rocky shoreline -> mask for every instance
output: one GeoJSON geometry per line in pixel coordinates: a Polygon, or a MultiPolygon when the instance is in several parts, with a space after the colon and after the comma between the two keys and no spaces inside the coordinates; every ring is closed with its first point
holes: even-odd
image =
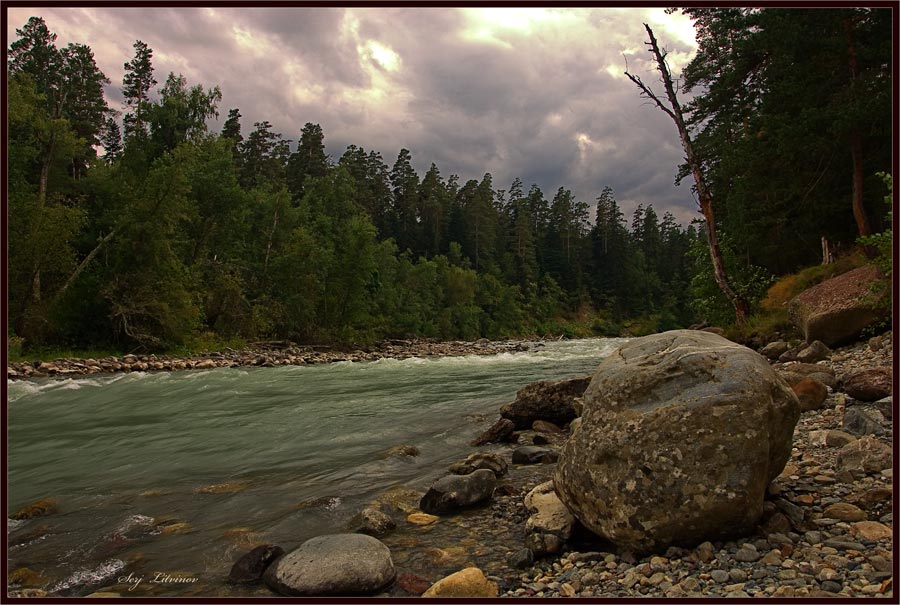
{"type": "MultiPolygon", "coordinates": [[[[892,334],[832,350],[819,349],[815,361],[804,346],[769,355],[772,365],[801,397],[802,413],[793,433],[793,447],[786,467],[767,489],[762,517],[753,531],[735,539],[707,541],[691,548],[675,547],[640,555],[601,539],[576,524],[550,554],[540,552],[549,533],[534,541],[535,509],[525,503],[553,476],[557,452],[566,440],[565,419],[557,419],[560,427],[546,421],[523,421],[507,405],[501,410],[507,431],[491,440],[490,453],[503,462],[486,500],[460,511],[434,509],[435,516],[415,511],[423,506],[422,493],[412,493],[406,506],[385,506],[362,518],[374,522],[365,533],[377,534],[394,555],[397,579],[373,595],[380,597],[419,596],[438,585],[437,563],[468,572],[452,581],[471,584],[440,590],[484,591],[454,596],[553,597],[614,598],[623,597],[866,597],[893,598],[893,548],[892,397],[870,398],[854,382],[854,376],[873,374],[876,385],[883,371],[893,366],[892,334]],[[457,547],[442,546],[449,538],[457,547]],[[386,519],[388,529],[376,527],[386,519]]],[[[468,459],[451,466],[450,472],[477,471],[490,456],[481,461],[468,459]]],[[[499,343],[463,343],[457,354],[469,355],[499,343]]],[[[534,394],[534,401],[549,402],[540,382],[519,391],[534,394]]],[[[394,356],[411,356],[416,349],[392,344],[394,356]]],[[[270,590],[257,583],[253,596],[271,596],[270,590]]],[[[121,586],[107,588],[124,595],[121,586]]],[[[198,587],[195,597],[211,587],[198,587]]],[[[223,585],[217,594],[229,594],[223,585]]],[[[565,381],[576,387],[579,379],[565,381]]],[[[504,346],[528,346],[520,342],[504,346]]]]}
{"type": "Polygon", "coordinates": [[[473,342],[424,339],[394,340],[381,341],[370,347],[346,350],[337,347],[301,345],[288,342],[256,344],[245,349],[206,353],[185,357],[166,355],[135,355],[111,356],[98,359],[88,358],[61,358],[50,361],[11,362],[7,366],[7,378],[11,380],[19,379],[72,376],[129,372],[175,371],[193,369],[211,369],[223,367],[270,367],[290,365],[313,365],[347,361],[353,362],[374,361],[385,358],[402,359],[413,357],[443,357],[477,355],[482,356],[527,351],[534,345],[526,340],[492,341],[481,339],[473,342]]]}
{"type": "MultiPolygon", "coordinates": [[[[856,400],[840,390],[847,377],[862,370],[893,366],[890,333],[872,343],[859,343],[837,349],[820,365],[834,372],[838,388],[830,389],[820,408],[804,411],[794,433],[794,447],[785,470],[769,487],[760,524],[752,534],[734,540],[705,542],[693,548],[670,547],[664,552],[638,556],[591,536],[521,570],[516,578],[507,578],[503,597],[664,597],[870,597],[893,598],[893,476],[890,459],[892,439],[891,396],[874,403],[856,400]],[[869,456],[886,455],[888,459],[872,460],[865,455],[853,458],[846,453],[855,445],[866,445],[869,456]]],[[[522,503],[527,487],[519,494],[514,514],[527,516],[522,503]]]]}

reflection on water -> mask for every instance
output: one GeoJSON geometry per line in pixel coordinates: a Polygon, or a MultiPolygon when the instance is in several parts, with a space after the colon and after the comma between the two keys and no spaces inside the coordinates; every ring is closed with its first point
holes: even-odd
{"type": "MultiPolygon", "coordinates": [[[[256,588],[235,590],[222,584],[234,559],[254,546],[269,541],[289,549],[316,535],[346,530],[363,503],[396,486],[423,488],[471,451],[468,442],[495,420],[499,406],[511,400],[518,388],[530,382],[587,373],[621,341],[614,339],[592,339],[545,344],[528,352],[481,357],[419,358],[302,367],[234,368],[168,373],[136,373],[74,379],[8,382],[9,451],[9,513],[35,500],[51,497],[59,501],[59,513],[24,521],[8,520],[10,569],[25,566],[41,575],[40,586],[83,595],[116,582],[127,573],[174,572],[197,578],[197,582],[146,584],[128,594],[255,594],[256,588]],[[399,445],[415,446],[418,456],[385,456],[386,449],[399,445]]],[[[389,543],[399,565],[452,567],[457,560],[438,545],[404,547],[403,540],[418,539],[399,530],[389,543]]],[[[441,521],[442,529],[416,529],[423,543],[466,519],[463,515],[441,521]]]]}

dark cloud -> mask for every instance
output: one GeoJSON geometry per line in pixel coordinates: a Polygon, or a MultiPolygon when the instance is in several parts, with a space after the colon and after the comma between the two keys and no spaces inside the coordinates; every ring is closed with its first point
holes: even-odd
{"type": "Polygon", "coordinates": [[[647,104],[623,75],[625,61],[648,82],[657,82],[644,48],[643,22],[650,22],[677,72],[693,51],[689,24],[681,15],[665,16],[661,9],[516,9],[354,8],[117,8],[8,9],[10,39],[30,14],[41,14],[63,44],[72,41],[90,44],[101,67],[113,81],[107,95],[113,105],[122,104],[118,87],[135,38],[146,41],[154,50],[154,62],[160,82],[169,71],[185,74],[190,84],[219,85],[224,94],[217,129],[229,108],[240,107],[245,134],[258,121],[267,120],[286,138],[296,140],[305,122],[317,122],[325,129],[327,152],[336,160],[350,143],[381,152],[390,166],[401,148],[411,149],[415,167],[423,174],[434,161],[445,177],[456,173],[462,182],[491,172],[496,188],[507,188],[514,178],[539,185],[549,198],[563,185],[584,201],[593,202],[605,186],[611,186],[627,214],[639,204],[654,204],[660,215],[669,209],[684,224],[696,213],[688,184],[676,189],[672,182],[683,156],[673,123],[656,108],[647,104]]]}

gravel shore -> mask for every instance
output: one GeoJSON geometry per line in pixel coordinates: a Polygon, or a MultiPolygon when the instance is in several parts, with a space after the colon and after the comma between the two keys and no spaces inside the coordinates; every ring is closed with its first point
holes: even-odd
{"type": "MultiPolygon", "coordinates": [[[[583,535],[558,556],[541,560],[520,570],[517,580],[507,579],[504,597],[679,597],[712,596],[723,597],[870,597],[893,598],[893,471],[852,472],[837,466],[838,451],[849,441],[872,438],[890,447],[893,440],[890,402],[863,403],[831,390],[822,408],[803,413],[795,430],[792,456],[782,475],[771,484],[765,505],[763,518],[754,534],[730,541],[706,542],[690,549],[673,547],[664,552],[635,556],[597,538],[583,535]],[[853,435],[843,423],[849,409],[875,421],[853,435]]],[[[892,350],[889,338],[874,350],[866,343],[840,348],[824,364],[831,365],[838,379],[852,372],[871,367],[892,365],[892,350]]],[[[520,520],[523,511],[514,511],[520,520]]]]}

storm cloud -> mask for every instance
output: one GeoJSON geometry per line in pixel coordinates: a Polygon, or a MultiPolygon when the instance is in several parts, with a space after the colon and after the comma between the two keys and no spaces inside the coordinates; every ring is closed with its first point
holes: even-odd
{"type": "Polygon", "coordinates": [[[695,44],[690,19],[658,8],[284,8],[8,8],[9,41],[32,14],[42,16],[61,44],[80,42],[90,46],[102,71],[113,81],[106,93],[112,107],[121,108],[120,84],[136,38],[152,47],[156,78],[162,82],[169,72],[182,73],[191,85],[220,86],[223,94],[219,119],[210,127],[218,130],[229,108],[240,108],[245,136],[257,121],[268,120],[286,138],[296,140],[305,122],[319,123],[325,132],[327,153],[336,161],[350,144],[381,152],[390,167],[401,148],[408,148],[421,175],[434,162],[445,177],[456,173],[462,182],[491,172],[495,188],[507,188],[514,178],[539,185],[549,199],[561,185],[572,190],[578,199],[592,204],[605,186],[611,186],[627,216],[639,204],[652,204],[660,215],[668,210],[684,225],[698,214],[688,183],[676,188],[672,183],[683,154],[670,118],[646,102],[623,73],[626,66],[650,84],[658,81],[644,44],[643,22],[649,23],[669,54],[669,63],[676,75],[693,55],[695,44]]]}

